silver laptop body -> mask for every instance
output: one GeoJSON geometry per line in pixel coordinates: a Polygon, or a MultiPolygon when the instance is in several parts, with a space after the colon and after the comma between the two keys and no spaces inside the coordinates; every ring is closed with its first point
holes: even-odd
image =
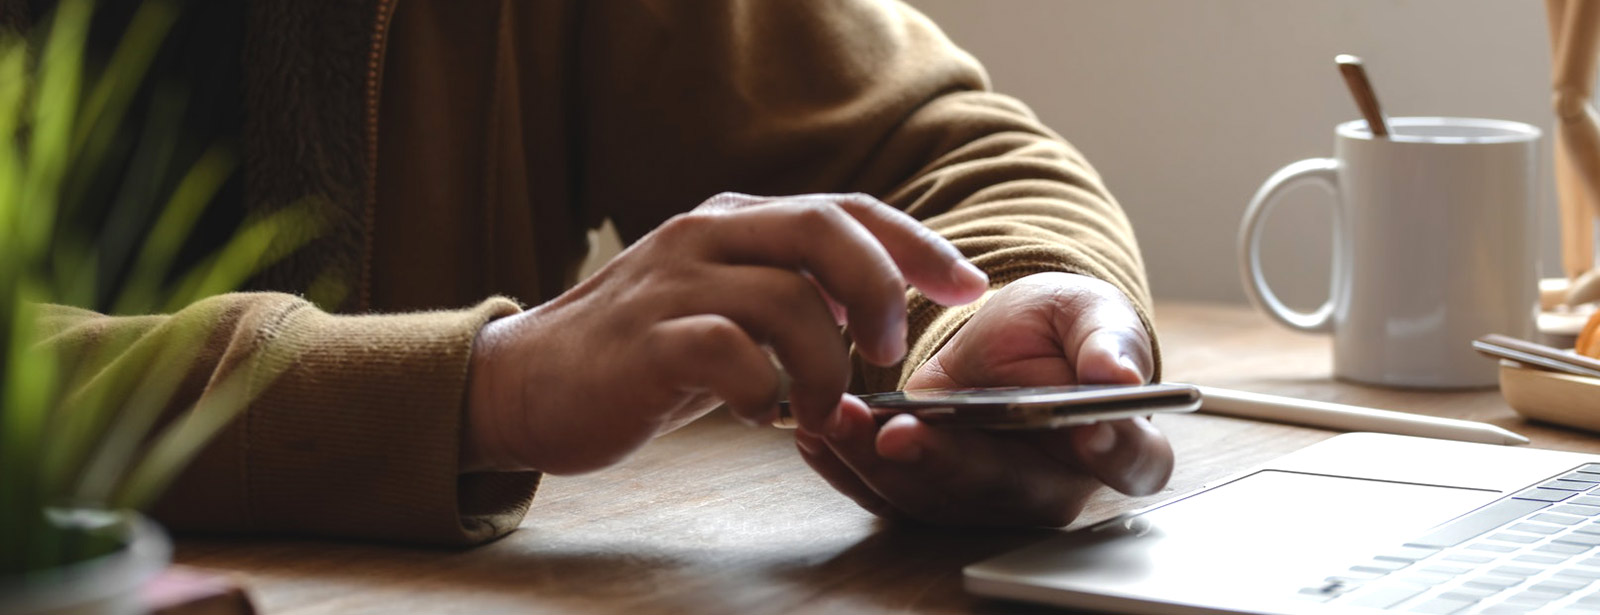
{"type": "Polygon", "coordinates": [[[1600,456],[1369,433],[1340,435],[1177,498],[965,568],[966,588],[981,595],[1120,613],[1247,613],[1280,614],[1363,612],[1369,610],[1444,613],[1600,613],[1600,456]]]}

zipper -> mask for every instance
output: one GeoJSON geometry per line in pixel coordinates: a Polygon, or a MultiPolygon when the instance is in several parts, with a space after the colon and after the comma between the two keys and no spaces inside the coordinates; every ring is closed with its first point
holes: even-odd
{"type": "Polygon", "coordinates": [[[366,190],[363,215],[363,248],[360,267],[359,283],[360,287],[357,310],[363,312],[371,309],[372,267],[377,197],[379,106],[387,38],[396,0],[377,0],[374,22],[367,60],[367,72],[365,77],[364,116],[366,155],[366,190]]]}

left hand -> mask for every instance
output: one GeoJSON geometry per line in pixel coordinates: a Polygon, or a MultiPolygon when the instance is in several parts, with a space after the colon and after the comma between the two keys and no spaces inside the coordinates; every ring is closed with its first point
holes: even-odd
{"type": "MultiPolygon", "coordinates": [[[[798,430],[795,439],[805,461],[837,489],[874,514],[942,524],[1064,526],[1071,522],[1102,483],[1129,495],[1145,495],[1161,490],[1170,476],[1175,459],[1167,439],[1142,417],[1057,430],[1013,433],[933,428],[905,414],[878,426],[861,400],[846,395],[825,435],[798,430]]],[[[1126,296],[1106,282],[1074,274],[1042,273],[1020,279],[995,292],[963,328],[909,379],[906,389],[985,386],[1142,383],[1149,379],[1154,365],[1149,335],[1126,296]]]]}

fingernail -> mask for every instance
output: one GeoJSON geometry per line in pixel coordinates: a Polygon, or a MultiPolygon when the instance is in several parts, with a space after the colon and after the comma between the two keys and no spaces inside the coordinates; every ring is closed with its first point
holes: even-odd
{"type": "Polygon", "coordinates": [[[773,404],[755,418],[755,426],[760,427],[776,427],[784,424],[784,414],[777,404],[773,404]]]}
{"type": "Polygon", "coordinates": [[[1107,423],[1101,422],[1096,424],[1095,430],[1085,442],[1086,449],[1092,454],[1097,456],[1109,453],[1115,445],[1116,437],[1114,428],[1107,423]]]}
{"type": "Polygon", "coordinates": [[[957,261],[956,266],[952,268],[950,278],[952,282],[959,286],[988,286],[988,275],[968,261],[964,259],[957,261]]]}
{"type": "MultiPolygon", "coordinates": [[[[903,463],[915,463],[921,460],[924,452],[923,446],[913,438],[908,438],[903,435],[899,438],[900,444],[889,448],[893,453],[892,460],[903,463]]],[[[902,414],[892,418],[882,426],[885,432],[896,431],[902,431],[909,427],[914,427],[917,421],[912,415],[902,414]]]]}
{"type": "Polygon", "coordinates": [[[1148,378],[1139,364],[1133,357],[1126,353],[1120,353],[1117,358],[1118,365],[1129,372],[1138,376],[1141,382],[1148,378]]]}

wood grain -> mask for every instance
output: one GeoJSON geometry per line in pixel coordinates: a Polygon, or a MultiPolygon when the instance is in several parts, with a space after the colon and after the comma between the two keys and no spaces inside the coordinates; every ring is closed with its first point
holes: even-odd
{"type": "MultiPolygon", "coordinates": [[[[1594,267],[1594,244],[1595,220],[1600,208],[1600,149],[1600,120],[1590,102],[1596,79],[1596,65],[1600,60],[1600,7],[1590,1],[1546,0],[1547,21],[1552,50],[1552,76],[1553,104],[1557,122],[1554,159],[1561,227],[1563,270],[1574,280],[1594,267]]],[[[1575,305],[1583,301],[1569,299],[1568,304],[1575,305]]]]}
{"type": "MultiPolygon", "coordinates": [[[[360,613],[1044,613],[1057,611],[967,596],[961,589],[961,566],[1046,538],[1056,530],[933,529],[883,525],[825,485],[798,459],[789,432],[744,427],[725,416],[715,415],[659,440],[620,466],[587,476],[547,478],[520,530],[497,542],[468,551],[443,551],[380,545],[271,539],[180,539],[177,559],[187,564],[236,572],[246,581],[262,613],[304,615],[360,613]]],[[[1522,421],[1493,390],[1440,393],[1379,389],[1331,381],[1329,339],[1288,332],[1244,307],[1165,303],[1157,309],[1167,379],[1485,421],[1528,435],[1537,447],[1600,451],[1591,436],[1522,421]]],[[[1329,431],[1203,415],[1157,417],[1157,422],[1173,441],[1180,463],[1165,493],[1138,499],[1102,492],[1090,505],[1076,527],[1175,495],[1335,434],[1329,431]]]]}

